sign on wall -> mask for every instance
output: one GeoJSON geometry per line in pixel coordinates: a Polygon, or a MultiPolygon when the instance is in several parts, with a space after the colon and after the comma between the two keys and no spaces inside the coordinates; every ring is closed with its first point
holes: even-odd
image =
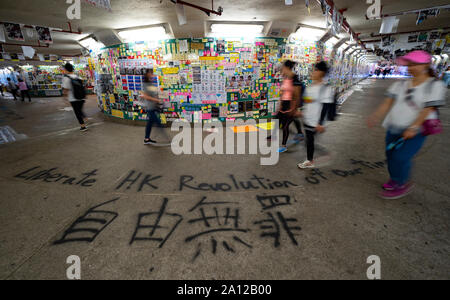
{"type": "Polygon", "coordinates": [[[24,37],[22,32],[20,24],[10,23],[5,23],[7,22],[3,23],[7,34],[8,39],[18,41],[24,41],[24,37]]]}

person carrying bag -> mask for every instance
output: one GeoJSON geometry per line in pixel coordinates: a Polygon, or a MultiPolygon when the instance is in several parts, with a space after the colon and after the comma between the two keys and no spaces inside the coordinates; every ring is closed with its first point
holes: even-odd
{"type": "Polygon", "coordinates": [[[413,76],[412,80],[394,83],[388,90],[386,94],[387,98],[374,114],[368,120],[369,127],[373,127],[384,117],[383,127],[387,128],[386,143],[386,153],[390,180],[383,185],[382,198],[387,199],[398,199],[404,197],[410,193],[414,187],[410,180],[412,164],[412,160],[422,147],[425,142],[427,136],[442,133],[442,127],[439,117],[438,108],[445,105],[446,88],[443,82],[435,80],[430,71],[432,58],[430,54],[424,51],[414,51],[397,60],[398,64],[408,66],[409,73],[413,76]]]}

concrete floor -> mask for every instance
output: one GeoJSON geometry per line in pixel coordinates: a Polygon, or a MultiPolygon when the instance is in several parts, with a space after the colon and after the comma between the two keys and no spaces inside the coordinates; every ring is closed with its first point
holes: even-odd
{"type": "Polygon", "coordinates": [[[33,99],[34,103],[15,103],[11,100],[0,100],[0,126],[8,126],[29,138],[0,146],[0,279],[66,279],[67,256],[76,255],[81,258],[81,279],[366,279],[367,258],[372,255],[380,256],[382,279],[450,279],[450,188],[449,184],[450,112],[446,107],[441,112],[445,130],[442,135],[430,138],[417,158],[414,176],[417,188],[411,195],[401,200],[388,201],[378,198],[381,184],[387,179],[386,167],[381,167],[384,160],[384,131],[380,127],[369,132],[364,120],[382,100],[383,93],[392,80],[365,80],[344,105],[341,118],[330,125],[327,132],[319,138],[320,172],[298,170],[296,164],[305,158],[305,148],[300,145],[283,154],[277,166],[260,166],[258,155],[202,155],[176,156],[167,148],[156,148],[142,145],[143,128],[108,122],[99,112],[92,97],[85,108],[93,125],[88,133],[80,134],[72,112],[63,110],[67,105],[59,98],[33,99]],[[251,182],[251,189],[235,188],[231,175],[238,181],[251,182]],[[180,191],[180,180],[194,178],[187,184],[200,186],[201,190],[184,187],[180,191]],[[52,169],[54,179],[39,177],[39,171],[52,169]],[[203,183],[229,187],[230,191],[215,191],[203,183]],[[140,176],[135,183],[123,180],[140,176]],[[256,174],[265,187],[253,179],[256,174]],[[352,160],[373,163],[363,165],[352,160]]]}

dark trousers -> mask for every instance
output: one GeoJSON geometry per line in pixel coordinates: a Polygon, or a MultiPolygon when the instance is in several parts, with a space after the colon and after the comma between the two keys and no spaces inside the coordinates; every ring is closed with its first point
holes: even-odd
{"type": "Polygon", "coordinates": [[[31,102],[31,98],[30,94],[28,90],[21,90],[22,101],[26,100],[25,99],[25,95],[28,97],[29,101],[30,102],[31,102]]]}
{"type": "Polygon", "coordinates": [[[15,90],[11,90],[11,92],[14,98],[14,100],[17,100],[18,90],[19,89],[13,89],[15,90]]]}
{"type": "Polygon", "coordinates": [[[314,157],[315,147],[315,135],[316,133],[315,128],[305,125],[306,142],[307,150],[307,160],[312,161],[313,161],[314,157]]]}
{"type": "Polygon", "coordinates": [[[159,111],[157,110],[149,110],[147,113],[148,120],[147,121],[145,136],[145,139],[150,139],[150,137],[153,125],[156,124],[157,124],[158,127],[162,127],[162,125],[159,117],[158,116],[159,111]]]}
{"type": "Polygon", "coordinates": [[[294,121],[294,118],[291,116],[287,114],[283,113],[280,112],[278,115],[279,121],[280,119],[281,127],[283,132],[282,145],[285,146],[288,140],[289,136],[289,128],[290,124],[294,121]]]}
{"type": "Polygon", "coordinates": [[[84,120],[85,116],[83,112],[83,106],[85,102],[84,100],[82,100],[78,101],[70,102],[72,106],[77,119],[80,125],[84,125],[84,120]]]}

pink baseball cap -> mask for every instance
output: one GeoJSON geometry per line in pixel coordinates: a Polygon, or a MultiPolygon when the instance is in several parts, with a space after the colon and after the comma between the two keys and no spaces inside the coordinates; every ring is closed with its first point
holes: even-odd
{"type": "Polygon", "coordinates": [[[402,65],[408,65],[408,63],[423,64],[428,64],[432,62],[432,57],[428,52],[420,50],[416,50],[411,52],[404,56],[397,59],[397,64],[402,65]]]}

